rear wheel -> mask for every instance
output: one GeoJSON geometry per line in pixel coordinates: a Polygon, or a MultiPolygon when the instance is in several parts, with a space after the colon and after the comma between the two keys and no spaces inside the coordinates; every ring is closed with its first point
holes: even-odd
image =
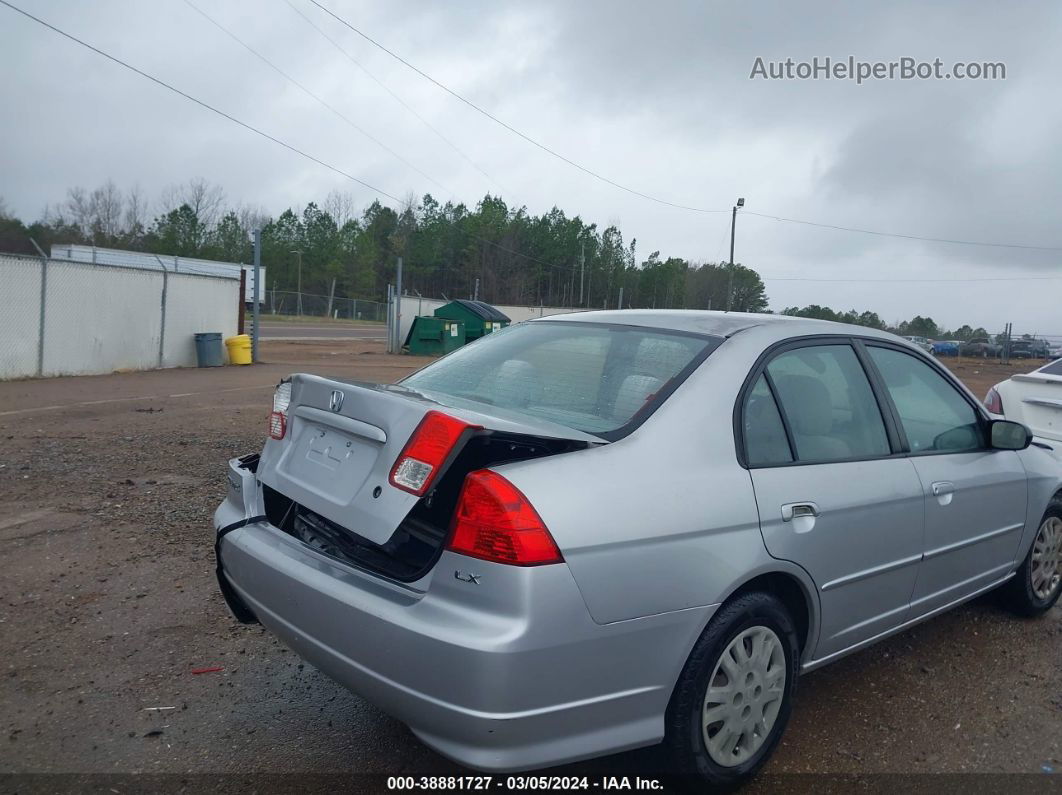
{"type": "Polygon", "coordinates": [[[667,712],[666,743],[680,775],[714,786],[735,786],[755,774],[774,750],[788,721],[798,673],[799,645],[794,624],[784,604],[771,593],[755,592],[737,597],[720,608],[696,644],[678,682],[667,712]]]}
{"type": "Polygon", "coordinates": [[[1002,595],[1007,606],[1020,615],[1034,617],[1043,614],[1055,604],[1062,593],[1062,499],[1057,498],[1050,503],[1042,520],[1028,554],[1014,576],[1003,588],[1002,595]]]}

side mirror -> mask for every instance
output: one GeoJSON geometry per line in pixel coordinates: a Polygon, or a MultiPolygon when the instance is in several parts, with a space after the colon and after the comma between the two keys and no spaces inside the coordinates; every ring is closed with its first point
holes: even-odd
{"type": "Polygon", "coordinates": [[[1020,423],[1006,420],[991,420],[989,429],[990,445],[993,449],[1010,450],[1024,450],[1031,444],[1032,434],[1026,426],[1020,423]]]}

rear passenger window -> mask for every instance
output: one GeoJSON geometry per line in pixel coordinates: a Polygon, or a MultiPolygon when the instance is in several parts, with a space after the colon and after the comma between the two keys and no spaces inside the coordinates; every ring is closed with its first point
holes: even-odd
{"type": "Polygon", "coordinates": [[[980,449],[985,446],[979,416],[958,390],[928,364],[908,354],[891,349],[871,346],[868,353],[881,374],[900,419],[912,452],[935,451],[959,452],[980,449]]]}
{"type": "Polygon", "coordinates": [[[800,461],[824,462],[883,456],[891,453],[883,420],[868,379],[853,349],[847,345],[823,345],[797,348],[780,354],[767,365],[767,372],[793,440],[795,458],[800,461]]]}
{"type": "Polygon", "coordinates": [[[776,402],[765,377],[761,375],[749,395],[745,406],[743,422],[747,461],[750,466],[763,466],[791,462],[793,458],[776,402]]]}

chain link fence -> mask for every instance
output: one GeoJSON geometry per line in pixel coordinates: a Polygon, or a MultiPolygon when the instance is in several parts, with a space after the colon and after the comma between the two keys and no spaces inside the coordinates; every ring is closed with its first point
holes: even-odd
{"type": "Polygon", "coordinates": [[[263,311],[275,315],[314,317],[382,323],[387,321],[387,304],[369,300],[276,290],[268,290],[265,296],[263,311]]]}
{"type": "Polygon", "coordinates": [[[0,379],[96,373],[196,365],[195,333],[213,332],[228,336],[235,335],[241,301],[239,278],[171,272],[167,270],[0,254],[0,379]]]}

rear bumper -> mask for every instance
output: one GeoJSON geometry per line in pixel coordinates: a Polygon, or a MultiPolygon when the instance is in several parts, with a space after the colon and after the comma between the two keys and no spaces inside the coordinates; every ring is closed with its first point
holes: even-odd
{"type": "MultiPolygon", "coordinates": [[[[525,568],[501,566],[446,552],[426,579],[407,588],[329,560],[264,521],[236,529],[221,539],[222,577],[234,596],[283,642],[333,679],[408,724],[426,744],[455,761],[486,771],[507,771],[542,767],[656,743],[664,736],[664,713],[672,688],[689,651],[714,608],[698,608],[605,625],[593,623],[566,565],[525,568]],[[479,574],[479,585],[455,579],[456,572],[479,574]]],[[[244,508],[230,497],[215,514],[216,528],[241,520],[244,508]]]]}

